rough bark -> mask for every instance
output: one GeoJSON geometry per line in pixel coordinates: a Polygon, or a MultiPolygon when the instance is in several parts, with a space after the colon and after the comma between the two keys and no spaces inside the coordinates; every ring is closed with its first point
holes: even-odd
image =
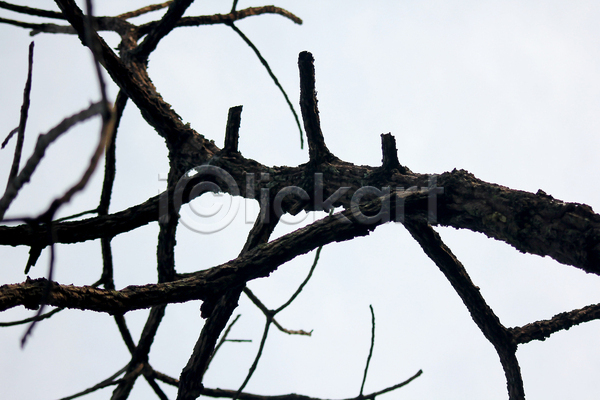
{"type": "MultiPolygon", "coordinates": [[[[32,218],[17,226],[0,226],[0,245],[31,247],[30,267],[44,247],[59,243],[73,243],[101,239],[105,268],[101,282],[105,289],[94,286],[78,287],[41,279],[0,286],[0,311],[21,305],[32,310],[46,305],[112,313],[132,356],[124,374],[113,394],[114,400],[127,398],[138,376],[144,375],[160,398],[164,396],[153,379],[160,379],[179,386],[178,399],[191,399],[203,395],[245,398],[270,398],[232,391],[205,389],[202,382],[218,341],[247,281],[268,276],[287,261],[324,245],[364,236],[386,222],[402,223],[446,277],[468,309],[476,325],[495,348],[504,369],[510,399],[523,399],[525,395],[516,353],[517,345],[547,338],[550,334],[600,317],[600,305],[593,305],[520,327],[506,328],[471,281],[463,266],[433,229],[434,225],[475,231],[509,244],[521,252],[551,257],[558,262],[600,275],[600,216],[585,204],[561,202],[540,190],[534,194],[481,181],[464,169],[432,175],[415,173],[399,162],[393,135],[382,135],[382,166],[362,166],[338,159],[327,147],[321,127],[316,92],[314,59],[309,52],[301,52],[298,62],[300,77],[300,105],[309,148],[309,162],[295,167],[269,166],[243,156],[238,149],[241,106],[231,108],[223,148],[191,129],[161,96],[148,74],[148,57],[166,35],[177,27],[222,23],[233,27],[233,22],[254,15],[274,12],[300,24],[302,20],[285,10],[272,6],[256,7],[235,11],[236,1],[230,13],[195,17],[182,17],[191,0],[178,0],[114,17],[86,17],[73,0],[55,0],[62,13],[0,3],[2,7],[25,14],[66,20],[70,26],[25,23],[0,19],[0,23],[7,23],[40,32],[77,34],[84,46],[96,43],[96,57],[119,88],[119,116],[128,98],[140,111],[144,119],[164,140],[169,152],[170,167],[167,191],[118,213],[107,214],[114,171],[108,171],[97,216],[78,221],[53,222],[32,218]],[[190,274],[177,274],[174,251],[179,208],[193,197],[193,188],[200,180],[218,184],[221,192],[256,200],[264,207],[240,255],[227,263],[190,274]],[[149,351],[168,304],[202,299],[202,315],[207,320],[179,381],[161,376],[149,366],[149,351]],[[157,252],[157,283],[113,289],[110,238],[155,221],[160,225],[157,252]],[[342,206],[344,210],[270,242],[269,237],[282,212],[327,211],[342,206]],[[121,316],[128,311],[153,307],[137,346],[133,341],[121,316]],[[169,6],[163,18],[137,27],[126,20],[132,16],[169,6]],[[117,55],[85,21],[93,21],[98,30],[111,30],[122,36],[117,55]],[[196,167],[196,175],[185,174],[196,167]]],[[[406,382],[380,392],[396,389],[418,376],[420,372],[406,382]]],[[[299,395],[287,395],[280,398],[309,399],[299,395]]]]}

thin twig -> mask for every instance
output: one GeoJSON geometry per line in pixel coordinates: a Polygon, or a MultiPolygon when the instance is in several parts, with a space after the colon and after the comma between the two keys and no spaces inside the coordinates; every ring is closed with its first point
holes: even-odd
{"type": "Polygon", "coordinates": [[[24,14],[43,17],[49,18],[60,19],[66,19],[62,13],[60,12],[45,10],[23,6],[15,5],[8,3],[4,1],[0,1],[0,8],[2,8],[24,14]]]}
{"type": "Polygon", "coordinates": [[[70,26],[64,26],[55,24],[47,23],[31,23],[13,20],[8,19],[4,18],[0,18],[0,23],[16,26],[27,29],[31,29],[30,36],[34,36],[40,32],[53,33],[75,34],[77,32],[70,26]]]}
{"type": "Polygon", "coordinates": [[[215,348],[208,362],[208,366],[209,365],[219,349],[227,339],[226,339],[231,329],[241,316],[241,314],[238,314],[234,319],[227,327],[224,332],[221,339],[215,347],[215,348]]]}
{"type": "Polygon", "coordinates": [[[480,293],[479,288],[475,286],[462,264],[444,243],[437,232],[427,223],[412,218],[407,220],[404,224],[408,231],[419,244],[430,259],[435,263],[451,284],[469,311],[473,320],[489,342],[493,345],[499,357],[504,370],[510,399],[525,399],[522,376],[516,355],[517,346],[511,332],[504,326],[480,293]]]}
{"type": "MultiPolygon", "coordinates": [[[[13,161],[7,183],[6,192],[8,192],[10,186],[17,176],[19,169],[24,139],[26,125],[30,103],[30,97],[32,81],[33,56],[34,44],[33,41],[29,46],[28,71],[26,83],[23,95],[23,102],[21,107],[20,120],[17,132],[18,132],[13,161]]],[[[11,137],[9,136],[5,142],[11,137]]]]}
{"type": "Polygon", "coordinates": [[[127,327],[124,315],[120,314],[113,316],[118,327],[123,340],[130,353],[133,354],[136,348],[136,347],[130,332],[127,327]]]}
{"type": "Polygon", "coordinates": [[[401,387],[405,386],[421,375],[424,371],[420,370],[411,377],[404,381],[400,383],[384,389],[380,391],[376,392],[363,396],[363,398],[373,399],[377,396],[384,394],[397,389],[401,387]]]}
{"type": "Polygon", "coordinates": [[[295,334],[299,335],[312,336],[312,331],[308,332],[301,330],[290,330],[283,327],[274,317],[276,313],[274,310],[269,310],[248,287],[244,287],[243,291],[254,304],[262,311],[264,315],[268,317],[269,315],[273,316],[272,321],[272,322],[279,330],[283,332],[291,335],[295,334]]]}
{"type": "Polygon", "coordinates": [[[277,78],[271,69],[266,60],[261,54],[257,47],[253,44],[245,34],[235,26],[233,22],[230,22],[226,24],[229,25],[246,43],[254,52],[271,77],[275,84],[279,89],[283,95],[293,115],[300,133],[300,137],[301,149],[303,149],[304,141],[303,137],[303,133],[298,115],[297,114],[287,94],[279,82],[277,78]]]}
{"type": "MultiPolygon", "coordinates": [[[[292,394],[269,396],[252,394],[250,393],[240,393],[238,396],[236,391],[220,389],[204,388],[201,395],[216,398],[233,398],[237,395],[237,400],[323,400],[323,399],[301,395],[293,393],[292,394]]],[[[418,372],[406,380],[400,383],[366,395],[343,399],[346,400],[357,400],[374,399],[378,396],[392,391],[407,385],[418,377],[423,373],[421,369],[418,372]]],[[[175,382],[167,382],[167,379],[162,381],[171,384],[175,384],[175,382]]]]}
{"type": "Polygon", "coordinates": [[[65,309],[63,308],[57,308],[45,314],[37,316],[31,317],[21,320],[17,321],[5,322],[0,322],[0,327],[6,327],[20,325],[31,322],[37,320],[41,320],[49,318],[55,314],[65,309]]]}
{"type": "Polygon", "coordinates": [[[146,363],[143,368],[142,373],[147,382],[153,390],[160,400],[169,400],[168,398],[160,386],[159,386],[154,377],[153,370],[150,365],[146,363]]]}
{"type": "MultiPolygon", "coordinates": [[[[127,367],[125,377],[119,383],[113,392],[111,399],[115,400],[126,399],[129,395],[137,378],[142,374],[144,366],[147,362],[149,353],[159,326],[164,314],[166,306],[162,305],[151,308],[150,312],[139,339],[138,343],[127,367]]],[[[153,380],[147,376],[144,375],[149,382],[153,380]]]]}
{"type": "Polygon", "coordinates": [[[84,216],[90,214],[95,214],[99,211],[96,209],[92,209],[94,210],[88,210],[68,216],[67,216],[53,220],[54,223],[67,221],[70,220],[84,216]]]}
{"type": "Polygon", "coordinates": [[[85,395],[106,387],[109,386],[114,385],[119,382],[114,380],[126,370],[126,366],[125,366],[108,378],[97,384],[91,387],[73,395],[59,399],[60,400],[71,400],[85,395]]]}
{"type": "Polygon", "coordinates": [[[154,11],[162,9],[170,5],[174,1],[172,0],[161,3],[150,5],[141,8],[133,11],[124,13],[116,16],[116,18],[125,19],[129,19],[135,17],[154,11]]]}
{"type": "MultiPolygon", "coordinates": [[[[282,16],[289,19],[297,24],[303,24],[302,19],[287,10],[278,7],[272,6],[250,7],[227,14],[219,14],[199,16],[182,17],[176,24],[176,27],[189,27],[207,25],[224,24],[237,21],[253,16],[265,14],[274,14],[282,16]]],[[[146,34],[158,24],[158,21],[152,21],[139,26],[139,34],[142,36],[146,34]]]]}
{"type": "MultiPolygon", "coordinates": [[[[265,395],[258,395],[245,392],[239,394],[234,390],[204,388],[201,394],[204,396],[216,398],[232,398],[236,396],[238,400],[324,400],[322,399],[296,394],[278,395],[271,396],[265,395]]],[[[375,397],[397,389],[407,385],[421,375],[424,371],[420,370],[409,378],[404,381],[376,392],[362,396],[345,399],[343,400],[354,400],[375,399],[375,397]]],[[[179,387],[179,380],[166,375],[157,371],[152,371],[155,378],[165,383],[175,387],[179,387]]]]}
{"type": "Polygon", "coordinates": [[[372,326],[371,335],[372,333],[371,340],[371,344],[365,367],[362,384],[361,385],[359,396],[360,398],[363,394],[363,391],[367,376],[369,366],[373,352],[375,341],[375,318],[374,311],[372,305],[369,305],[370,310],[372,318],[372,326]]]}
{"type": "MultiPolygon", "coordinates": [[[[58,209],[64,204],[68,203],[75,194],[84,189],[95,170],[105,148],[110,139],[112,133],[115,120],[115,114],[108,108],[108,116],[103,115],[102,125],[99,142],[90,160],[87,168],[79,181],[68,190],[64,195],[59,198],[54,200],[46,212],[45,212],[37,218],[43,221],[43,220],[47,219],[51,220],[58,209]]],[[[100,112],[105,113],[107,109],[103,101],[100,104],[101,107],[100,112]]]]}
{"type": "Polygon", "coordinates": [[[265,326],[262,338],[255,358],[244,381],[238,390],[236,394],[231,400],[236,400],[239,395],[243,390],[251,378],[255,371],[262,354],[268,335],[269,328],[271,324],[272,320],[272,316],[268,316],[266,320],[265,326]]]}
{"type": "MultiPolygon", "coordinates": [[[[298,288],[295,293],[291,296],[289,300],[281,306],[275,311],[275,315],[281,311],[291,304],[300,293],[306,285],[311,278],[314,271],[317,265],[320,255],[323,246],[319,246],[316,252],[314,260],[309,272],[305,279],[298,288]]],[[[333,211],[333,207],[329,215],[331,216],[333,211]]]]}
{"type": "Polygon", "coordinates": [[[5,147],[13,136],[14,136],[14,134],[18,132],[19,128],[18,125],[17,127],[10,131],[9,133],[3,142],[0,148],[2,149],[6,148],[5,147]]]}
{"type": "Polygon", "coordinates": [[[50,144],[74,125],[100,113],[102,108],[101,103],[93,103],[86,109],[78,113],[66,118],[48,132],[39,136],[33,153],[19,174],[11,182],[0,202],[0,219],[2,219],[6,210],[16,196],[23,185],[28,182],[31,176],[39,164],[44,155],[46,150],[50,144]]]}

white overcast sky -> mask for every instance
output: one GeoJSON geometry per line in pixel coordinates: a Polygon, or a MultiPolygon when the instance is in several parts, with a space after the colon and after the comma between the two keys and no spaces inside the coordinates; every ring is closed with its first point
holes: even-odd
{"type": "MultiPolygon", "coordinates": [[[[252,17],[237,23],[268,61],[295,105],[298,100],[297,55],[305,49],[314,53],[322,128],[328,148],[341,159],[358,164],[381,164],[380,134],[390,132],[396,136],[400,162],[417,173],[438,173],[463,168],[484,180],[535,193],[539,188],[558,199],[585,203],[599,210],[600,146],[600,3],[592,1],[283,1],[274,2],[304,19],[302,27],[274,15],[252,17]]],[[[291,337],[272,329],[262,361],[246,391],[262,394],[298,393],[323,398],[346,398],[358,395],[370,339],[370,303],[376,314],[376,342],[365,394],[401,382],[422,368],[425,373],[411,384],[380,399],[507,399],[505,377],[492,345],[485,340],[449,283],[400,225],[387,224],[367,237],[325,247],[313,279],[291,308],[277,317],[286,328],[314,330],[312,337],[291,337]]],[[[243,104],[240,152],[267,165],[298,165],[308,160],[308,150],[300,150],[296,126],[284,100],[253,53],[231,29],[222,25],[178,29],[162,41],[150,59],[150,74],[160,93],[192,127],[222,146],[228,107],[243,104]]],[[[128,354],[109,315],[66,310],[37,326],[24,351],[18,345],[24,326],[0,329],[0,391],[6,399],[55,399],[80,391],[110,376],[128,362],[128,354]]],[[[546,258],[521,254],[509,246],[472,232],[437,228],[505,325],[517,326],[599,301],[600,278],[546,258]]],[[[42,34],[35,36],[32,101],[26,135],[25,156],[30,155],[36,136],[99,98],[89,53],[74,36],[42,34]]],[[[591,322],[518,349],[528,399],[598,399],[600,366],[599,322],[591,322]]],[[[164,187],[157,177],[169,171],[164,143],[129,102],[117,138],[117,177],[111,211],[118,211],[143,201],[164,187]]],[[[96,144],[99,126],[95,121],[74,129],[52,146],[32,180],[9,210],[9,216],[36,215],[78,178],[96,144]]],[[[198,302],[169,306],[149,359],[156,369],[178,378],[202,327],[198,302]]],[[[30,37],[27,30],[0,24],[0,137],[18,125],[30,37]]],[[[236,389],[243,380],[258,345],[265,318],[243,297],[238,312],[243,314],[230,337],[253,340],[252,344],[232,343],[223,347],[206,375],[205,386],[236,389]]],[[[200,235],[182,227],[178,232],[177,267],[180,272],[209,268],[237,256],[250,227],[242,212],[229,228],[213,235],[200,235]]],[[[155,281],[157,223],[113,239],[117,287],[155,281]]],[[[74,246],[58,245],[56,280],[64,284],[93,284],[101,274],[100,243],[88,242],[74,246]]],[[[280,267],[269,279],[251,282],[250,287],[271,309],[280,306],[302,280],[312,262],[312,253],[280,267]]],[[[28,248],[0,248],[0,283],[22,283],[28,248]]],[[[86,191],[60,212],[62,216],[97,207],[101,185],[101,173],[97,173],[86,191]]],[[[147,4],[140,1],[102,1],[95,5],[99,15],[115,15],[147,4]]],[[[227,13],[232,4],[222,1],[197,1],[185,15],[227,13]]],[[[126,317],[137,340],[148,311],[129,312],[126,317]]],[[[7,177],[15,141],[0,153],[1,180],[7,177]]],[[[140,379],[130,399],[148,399],[152,390],[140,379]]],[[[3,313],[2,322],[31,316],[33,312],[19,308],[3,313]]],[[[46,276],[47,249],[29,276],[46,276]]],[[[52,1],[30,1],[27,5],[56,10],[52,1]]],[[[86,397],[90,399],[109,399],[111,388],[86,397]]],[[[241,0],[237,8],[271,4],[241,0]]],[[[287,224],[276,229],[277,236],[299,227],[287,224]]],[[[119,42],[115,33],[103,34],[113,47],[119,42]]],[[[17,14],[0,9],[1,17],[19,19],[17,14]]],[[[109,94],[114,101],[117,91],[113,84],[109,94]]],[[[164,387],[171,399],[176,390],[164,387]]]]}

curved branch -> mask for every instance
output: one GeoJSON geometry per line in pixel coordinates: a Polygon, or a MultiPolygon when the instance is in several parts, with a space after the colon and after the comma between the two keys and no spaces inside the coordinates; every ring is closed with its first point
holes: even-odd
{"type": "Polygon", "coordinates": [[[163,3],[149,5],[133,11],[120,14],[115,17],[121,19],[127,19],[132,18],[154,11],[162,9],[169,6],[174,0],[170,0],[163,3]]]}
{"type": "Polygon", "coordinates": [[[0,1],[0,8],[2,8],[23,14],[43,17],[56,19],[60,19],[64,20],[65,19],[64,15],[60,12],[46,10],[23,6],[11,4],[4,1],[0,1]]]}
{"type": "MultiPolygon", "coordinates": [[[[249,7],[245,9],[231,12],[228,14],[218,14],[206,16],[183,17],[176,23],[175,27],[188,27],[204,25],[225,24],[231,23],[251,16],[266,14],[277,14],[289,19],[297,24],[301,24],[304,22],[299,17],[288,11],[279,7],[268,5],[270,6],[253,7],[249,7]]],[[[139,26],[139,31],[140,35],[144,35],[150,31],[159,22],[153,21],[139,26]]]]}
{"type": "Polygon", "coordinates": [[[488,305],[480,292],[478,287],[474,285],[462,264],[443,242],[437,233],[428,225],[421,221],[411,220],[405,222],[405,227],[421,246],[425,252],[444,274],[460,297],[470,313],[472,318],[486,338],[495,348],[505,372],[510,400],[524,400],[525,396],[522,378],[516,354],[517,346],[509,330],[502,325],[499,319],[488,305]]]}
{"type": "Polygon", "coordinates": [[[11,179],[4,194],[0,200],[0,219],[2,219],[6,211],[18,193],[22,186],[30,180],[31,176],[38,166],[41,160],[44,156],[48,146],[60,136],[76,124],[98,114],[102,111],[103,107],[102,103],[93,103],[87,109],[83,110],[78,113],[66,118],[48,132],[39,136],[34,151],[18,175],[11,179]]]}
{"type": "MultiPolygon", "coordinates": [[[[216,151],[216,146],[212,145],[201,136],[183,123],[180,118],[156,91],[146,71],[145,63],[134,62],[130,59],[129,65],[119,58],[100,36],[94,33],[91,38],[98,43],[102,64],[113,80],[139,108],[144,118],[159,134],[165,138],[170,149],[178,148],[182,140],[195,139],[196,145],[203,149],[202,154],[216,151]]],[[[59,6],[70,23],[77,32],[80,39],[84,45],[88,46],[88,41],[86,35],[84,17],[82,12],[73,0],[56,0],[59,6]]]]}
{"type": "MultiPolygon", "coordinates": [[[[596,214],[585,204],[565,203],[539,192],[535,194],[511,189],[479,180],[465,170],[454,170],[437,176],[437,186],[444,189],[444,194],[437,194],[437,224],[476,231],[509,244],[521,251],[542,256],[549,256],[561,263],[574,266],[595,274],[600,274],[600,215],[596,214]]],[[[79,221],[62,222],[55,225],[57,243],[71,243],[96,239],[104,235],[114,235],[131,230],[158,219],[159,196],[155,196],[144,203],[105,217],[97,217],[79,221]]],[[[328,170],[321,199],[326,198],[342,187],[349,188],[345,195],[335,201],[336,206],[350,207],[353,193],[364,186],[402,188],[427,187],[427,176],[418,174],[405,175],[398,173],[386,176],[379,174],[380,168],[341,163],[328,170]]],[[[315,209],[318,204],[312,182],[305,178],[311,172],[305,164],[296,168],[284,167],[266,167],[244,157],[221,157],[213,163],[224,169],[236,180],[243,196],[254,199],[260,192],[260,182],[256,182],[251,191],[246,189],[246,180],[250,173],[257,174],[270,171],[278,176],[277,181],[269,182],[271,193],[275,193],[288,186],[300,186],[310,195],[312,203],[305,206],[305,210],[315,209]]],[[[45,226],[35,230],[25,224],[14,227],[0,227],[0,243],[14,246],[40,243],[45,245],[45,226]]],[[[188,159],[189,165],[194,165],[193,160],[188,159]]],[[[409,212],[405,209],[404,214],[410,216],[409,212]]]]}
{"type": "Polygon", "coordinates": [[[233,22],[225,23],[230,26],[254,52],[259,59],[261,63],[265,68],[272,79],[274,83],[279,89],[283,96],[288,106],[292,113],[300,133],[300,146],[302,150],[304,143],[303,134],[299,119],[297,114],[287,94],[277,78],[271,69],[268,63],[264,58],[258,49],[242,31],[233,24],[233,22]]]}
{"type": "Polygon", "coordinates": [[[169,6],[168,10],[163,17],[148,33],[145,39],[135,50],[136,55],[141,61],[145,61],[148,57],[156,48],[159,42],[174,29],[177,23],[181,18],[193,0],[174,0],[169,6]]]}
{"type": "Polygon", "coordinates": [[[554,333],[563,330],[567,330],[574,326],[578,325],[582,323],[600,319],[600,304],[594,304],[582,308],[558,314],[549,320],[543,320],[530,323],[520,327],[509,328],[509,330],[518,344],[523,344],[535,340],[543,341],[554,333]]]}
{"type": "MultiPolygon", "coordinates": [[[[53,224],[56,234],[56,243],[75,243],[102,238],[108,236],[112,237],[124,232],[127,232],[154,221],[158,220],[158,214],[159,196],[154,196],[143,203],[113,214],[95,217],[77,221],[67,221],[53,224]]],[[[14,246],[25,245],[29,246],[36,245],[43,247],[48,245],[47,227],[44,223],[34,228],[28,225],[21,225],[13,227],[0,226],[0,244],[14,246]]]]}
{"type": "MultiPolygon", "coordinates": [[[[248,251],[237,258],[222,265],[198,272],[186,278],[170,282],[140,286],[129,286],[119,291],[98,289],[87,286],[81,287],[62,285],[42,279],[28,280],[20,284],[4,285],[0,287],[0,311],[20,305],[34,309],[39,306],[44,289],[50,285],[50,293],[47,299],[47,304],[59,307],[83,309],[117,314],[157,305],[195,300],[205,300],[224,292],[233,287],[244,285],[249,280],[267,276],[279,266],[295,257],[332,242],[349,240],[355,237],[367,235],[378,226],[386,221],[380,220],[368,225],[363,223],[357,216],[357,207],[343,212],[326,217],[305,227],[248,251]]],[[[416,215],[426,219],[427,193],[403,193],[389,196],[402,196],[406,208],[416,215]]],[[[382,198],[361,206],[364,213],[372,214],[378,211],[382,198]]]]}

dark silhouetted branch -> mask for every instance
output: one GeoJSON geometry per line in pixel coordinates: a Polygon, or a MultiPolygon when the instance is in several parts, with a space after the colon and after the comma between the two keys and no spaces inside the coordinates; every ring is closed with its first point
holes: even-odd
{"type": "Polygon", "coordinates": [[[268,63],[261,54],[256,46],[250,41],[248,37],[231,22],[227,23],[246,43],[254,52],[259,59],[261,63],[265,68],[275,84],[277,86],[284,97],[287,104],[294,117],[296,123],[299,130],[301,147],[302,149],[304,143],[302,130],[298,116],[287,94],[268,64],[268,63]]]}
{"type": "Polygon", "coordinates": [[[229,109],[226,129],[225,140],[223,150],[226,153],[235,153],[239,152],[238,147],[239,136],[239,132],[241,121],[241,114],[243,106],[238,106],[232,107],[229,109]]]}
{"type": "Polygon", "coordinates": [[[162,3],[150,5],[141,8],[133,11],[120,14],[115,17],[117,18],[124,19],[128,19],[132,18],[154,11],[162,9],[169,6],[174,0],[170,0],[162,3]]]}
{"type": "Polygon", "coordinates": [[[227,339],[227,338],[231,329],[241,316],[241,314],[239,314],[232,320],[234,321],[230,322],[224,331],[221,337],[212,354],[208,363],[210,366],[210,363],[215,356],[218,351],[225,341],[231,341],[227,339]]]}
{"type": "Polygon", "coordinates": [[[81,397],[85,395],[96,391],[106,387],[114,385],[119,382],[114,380],[126,371],[126,367],[123,367],[113,375],[99,383],[89,388],[70,396],[59,399],[60,400],[70,400],[81,397]]]}
{"type": "Polygon", "coordinates": [[[502,325],[499,319],[485,301],[478,288],[474,285],[463,266],[441,239],[439,235],[425,222],[411,220],[406,221],[404,225],[413,237],[421,246],[425,252],[444,274],[464,303],[476,324],[488,340],[495,348],[500,358],[506,376],[509,395],[510,400],[523,400],[525,395],[519,366],[515,355],[517,347],[510,332],[502,325]]]}
{"type": "Polygon", "coordinates": [[[314,59],[311,53],[304,51],[299,54],[298,62],[300,77],[300,106],[306,134],[309,146],[309,150],[310,162],[318,165],[326,162],[330,162],[336,159],[326,146],[320,124],[315,85],[315,76],[314,59]]]}
{"type": "Polygon", "coordinates": [[[24,324],[29,323],[35,320],[41,320],[49,318],[55,314],[65,309],[63,308],[57,308],[45,314],[37,316],[27,318],[22,320],[9,322],[0,322],[0,327],[6,327],[20,325],[24,324]]]}
{"type": "MultiPolygon", "coordinates": [[[[177,22],[176,27],[186,27],[206,25],[223,24],[231,23],[248,17],[266,14],[275,14],[280,15],[291,20],[297,24],[302,24],[302,20],[292,13],[279,7],[271,6],[263,6],[259,7],[251,7],[241,10],[232,12],[228,14],[218,14],[207,16],[195,16],[183,17],[177,22]]],[[[153,21],[148,23],[144,24],[139,27],[139,34],[143,35],[150,31],[159,22],[153,21]]]]}
{"type": "Polygon", "coordinates": [[[527,324],[521,327],[510,328],[509,330],[512,334],[516,343],[521,344],[527,343],[534,340],[538,340],[543,341],[554,333],[563,330],[567,330],[574,326],[578,325],[582,323],[600,319],[600,304],[594,304],[578,309],[558,314],[549,320],[542,320],[527,324]]]}
{"type": "Polygon", "coordinates": [[[363,396],[364,385],[365,385],[368,372],[369,365],[372,357],[375,341],[375,318],[374,311],[372,305],[369,306],[372,318],[371,341],[370,349],[369,352],[366,363],[359,395],[359,397],[363,396]]]}
{"type": "Polygon", "coordinates": [[[23,14],[36,16],[56,19],[60,19],[64,20],[65,19],[64,15],[60,12],[39,9],[25,6],[15,5],[8,3],[4,1],[0,1],[0,8],[2,8],[23,14]]]}
{"type": "Polygon", "coordinates": [[[145,61],[148,57],[156,48],[159,42],[174,29],[177,23],[181,18],[193,0],[174,0],[170,4],[166,13],[157,25],[149,32],[144,40],[137,48],[135,52],[139,60],[145,61]]]}
{"type": "Polygon", "coordinates": [[[269,328],[272,322],[272,315],[268,315],[266,319],[265,326],[259,347],[257,353],[253,362],[243,382],[239,388],[236,393],[232,398],[233,400],[237,400],[245,387],[246,387],[248,383],[255,371],[257,367],[263,352],[266,341],[268,336],[269,328]]]}
{"type": "Polygon", "coordinates": [[[391,133],[381,134],[382,144],[382,150],[383,156],[382,163],[382,167],[385,171],[390,172],[396,168],[400,173],[405,174],[412,173],[409,169],[400,164],[397,152],[396,141],[394,137],[391,133]]]}
{"type": "MultiPolygon", "coordinates": [[[[28,68],[27,78],[23,95],[23,100],[21,108],[19,125],[17,129],[17,141],[14,154],[13,161],[9,174],[6,190],[7,192],[16,178],[19,171],[21,157],[24,141],[24,137],[30,102],[30,97],[32,81],[33,56],[34,44],[32,41],[29,47],[28,68]]],[[[1,220],[6,209],[7,208],[0,208],[0,218],[1,220]]],[[[9,134],[2,146],[3,147],[7,143],[11,136],[9,134]]]]}
{"type": "Polygon", "coordinates": [[[278,312],[275,310],[269,310],[248,287],[245,287],[243,291],[248,297],[263,313],[267,318],[272,317],[272,323],[281,331],[288,334],[293,334],[311,336],[311,332],[307,332],[303,330],[290,330],[285,328],[279,323],[275,320],[274,315],[278,312]]]}
{"type": "Polygon", "coordinates": [[[9,184],[4,195],[0,201],[0,219],[3,218],[4,214],[12,201],[16,196],[23,185],[28,182],[31,176],[39,164],[44,155],[46,150],[50,144],[74,125],[100,113],[102,109],[102,103],[93,103],[90,107],[72,116],[65,119],[47,133],[39,136],[33,153],[21,171],[9,184]]]}
{"type": "Polygon", "coordinates": [[[399,168],[400,164],[397,153],[396,142],[394,136],[390,133],[385,134],[381,134],[382,146],[383,157],[382,162],[382,167],[386,170],[390,171],[390,170],[399,168]]]}
{"type": "MultiPolygon", "coordinates": [[[[207,319],[187,365],[182,370],[177,400],[192,400],[198,397],[204,387],[202,382],[207,369],[213,357],[218,338],[237,306],[239,298],[246,282],[237,284],[232,282],[228,287],[209,298],[201,305],[201,315],[207,319]]],[[[278,218],[265,219],[259,214],[253,227],[250,231],[238,258],[246,256],[262,244],[266,243],[278,222],[278,218]]]]}

